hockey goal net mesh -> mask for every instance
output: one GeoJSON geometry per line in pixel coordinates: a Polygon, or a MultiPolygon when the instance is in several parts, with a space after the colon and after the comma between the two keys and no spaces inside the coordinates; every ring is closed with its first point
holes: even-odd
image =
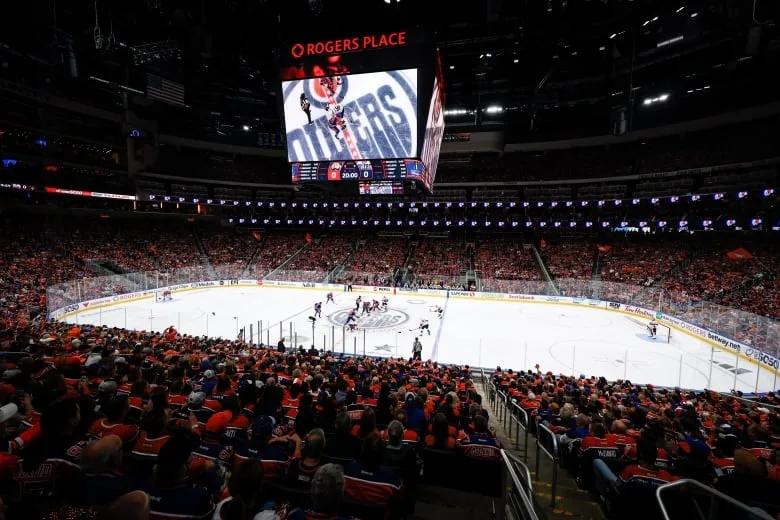
{"type": "Polygon", "coordinates": [[[161,302],[171,300],[171,292],[167,290],[165,291],[156,291],[155,294],[155,301],[157,302],[161,302]]]}

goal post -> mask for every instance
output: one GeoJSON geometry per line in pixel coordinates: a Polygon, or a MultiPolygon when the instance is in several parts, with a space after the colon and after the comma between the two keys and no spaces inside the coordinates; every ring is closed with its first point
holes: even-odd
{"type": "Polygon", "coordinates": [[[665,342],[670,343],[671,341],[671,329],[669,326],[659,323],[657,325],[656,332],[657,338],[665,342]]]}

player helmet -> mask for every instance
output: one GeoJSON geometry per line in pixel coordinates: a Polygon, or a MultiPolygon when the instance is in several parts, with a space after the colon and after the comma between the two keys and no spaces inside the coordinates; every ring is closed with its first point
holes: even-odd
{"type": "Polygon", "coordinates": [[[334,111],[337,112],[342,112],[343,110],[343,109],[342,105],[338,104],[337,103],[334,107],[334,111]]]}

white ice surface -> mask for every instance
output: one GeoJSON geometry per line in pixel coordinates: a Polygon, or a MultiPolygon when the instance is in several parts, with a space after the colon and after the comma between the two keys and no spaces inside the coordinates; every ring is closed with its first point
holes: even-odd
{"type": "Polygon", "coordinates": [[[420,337],[423,347],[423,357],[446,363],[468,364],[472,366],[521,370],[539,364],[544,372],[605,376],[609,380],[626,378],[638,383],[695,388],[709,388],[726,391],[735,387],[744,391],[769,390],[776,385],[775,374],[763,369],[757,376],[757,366],[693,337],[672,328],[672,343],[649,338],[642,321],[635,317],[590,307],[431,297],[408,294],[388,295],[390,311],[362,319],[358,332],[344,331],[340,324],[357,297],[382,299],[383,293],[335,293],[336,303],[325,304],[325,292],[302,289],[258,287],[202,289],[175,293],[171,302],[145,300],[80,312],[68,321],[124,327],[139,330],[161,330],[173,324],[181,333],[236,338],[238,328],[253,326],[254,342],[258,342],[257,331],[262,320],[262,342],[276,345],[281,333],[288,348],[294,343],[308,347],[313,342],[317,347],[342,352],[372,355],[410,357],[413,338],[420,337]],[[323,317],[312,326],[313,303],[323,302],[323,317]],[[430,321],[430,335],[416,330],[422,318],[430,321]],[[432,309],[438,305],[446,309],[440,321],[432,309]]]}

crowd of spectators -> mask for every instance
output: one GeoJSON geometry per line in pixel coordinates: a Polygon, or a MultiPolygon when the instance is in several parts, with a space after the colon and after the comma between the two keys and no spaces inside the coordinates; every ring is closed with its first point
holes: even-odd
{"type": "Polygon", "coordinates": [[[287,352],[283,349],[251,348],[243,342],[190,337],[170,328],[160,333],[43,322],[5,343],[0,365],[3,456],[0,460],[1,487],[9,518],[93,518],[118,500],[149,518],[216,519],[260,518],[267,519],[331,518],[345,513],[373,519],[403,517],[414,511],[421,471],[422,448],[432,448],[452,455],[454,462],[461,453],[497,462],[501,445],[491,430],[468,366],[443,366],[430,361],[341,357],[317,351],[287,352]],[[143,492],[133,500],[124,495],[143,492]]]}
{"type": "Polygon", "coordinates": [[[345,236],[330,235],[315,240],[311,240],[305,248],[285,265],[283,270],[275,273],[273,279],[298,281],[321,282],[333,270],[344,262],[355,249],[355,238],[349,235],[345,236]]]}
{"type": "Polygon", "coordinates": [[[471,263],[470,254],[473,248],[467,247],[461,240],[445,238],[423,237],[414,248],[408,266],[410,272],[420,279],[427,277],[436,277],[442,280],[452,279],[461,275],[469,268],[471,263]]]}
{"type": "Polygon", "coordinates": [[[382,235],[359,241],[357,249],[351,257],[346,267],[348,271],[355,271],[369,273],[375,273],[382,277],[391,274],[396,269],[403,266],[409,247],[409,242],[406,237],[380,236],[382,235]]]}
{"type": "Polygon", "coordinates": [[[532,280],[539,279],[541,274],[537,263],[532,254],[530,249],[525,249],[521,238],[514,237],[506,238],[493,236],[479,241],[475,244],[474,257],[474,269],[481,277],[491,279],[516,280],[532,280]]]}
{"type": "Polygon", "coordinates": [[[263,238],[260,250],[256,253],[249,266],[248,271],[253,277],[261,278],[280,265],[305,244],[304,238],[298,234],[273,233],[263,238]]]}
{"type": "Polygon", "coordinates": [[[662,279],[676,266],[682,263],[690,254],[688,249],[680,242],[654,241],[652,242],[620,242],[607,245],[608,251],[600,251],[599,266],[602,279],[606,281],[624,283],[634,285],[648,286],[662,279]]]}
{"type": "Polygon", "coordinates": [[[557,436],[561,464],[576,476],[579,484],[599,497],[604,503],[611,518],[656,518],[642,509],[646,505],[655,510],[655,487],[683,478],[692,479],[714,488],[738,500],[766,509],[773,515],[780,513],[780,504],[775,498],[780,490],[780,461],[777,457],[780,449],[780,399],[772,392],[753,402],[734,396],[724,396],[716,392],[658,388],[633,384],[629,381],[610,382],[598,377],[552,375],[551,371],[543,374],[537,365],[534,369],[517,372],[497,368],[492,377],[494,388],[504,393],[528,414],[530,425],[548,449],[552,449],[548,431],[557,436]]]}
{"type": "Polygon", "coordinates": [[[249,233],[241,233],[232,230],[215,230],[201,231],[200,236],[210,264],[219,278],[240,278],[253,254],[258,246],[258,241],[249,233]]]}

